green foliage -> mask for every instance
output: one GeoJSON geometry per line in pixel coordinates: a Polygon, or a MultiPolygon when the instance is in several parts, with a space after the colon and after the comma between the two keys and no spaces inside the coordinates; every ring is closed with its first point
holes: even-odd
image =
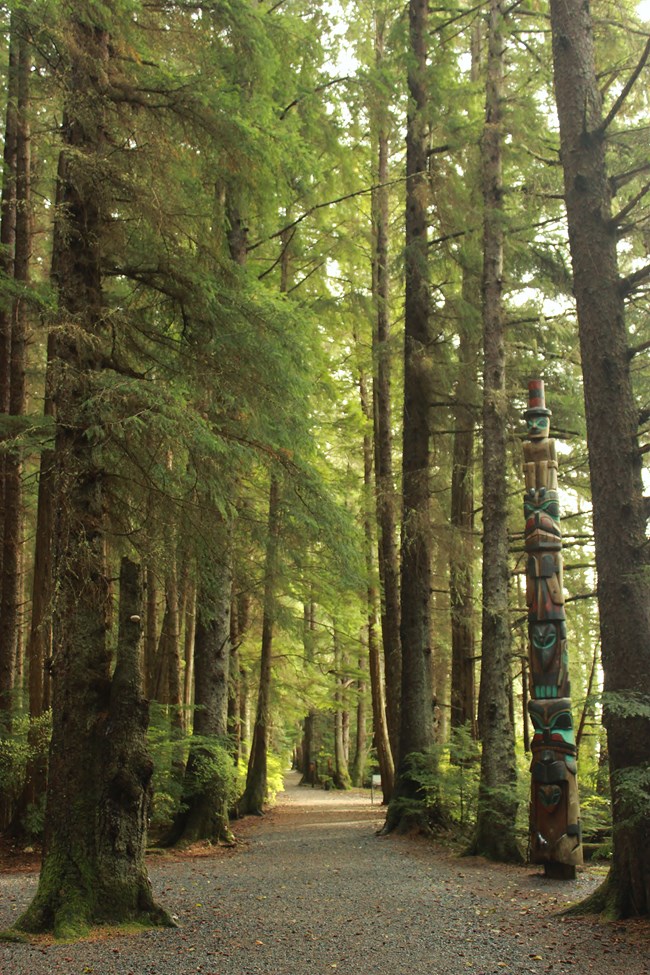
{"type": "Polygon", "coordinates": [[[209,797],[215,806],[224,804],[226,808],[233,808],[240,793],[240,777],[232,758],[232,748],[228,739],[214,739],[195,736],[191,738],[192,760],[192,774],[184,779],[184,796],[186,800],[195,795],[204,795],[209,797]]]}
{"type": "Polygon", "coordinates": [[[154,771],[152,779],[152,799],[150,811],[150,826],[156,830],[170,825],[181,803],[182,783],[174,768],[173,761],[177,749],[182,748],[186,755],[189,748],[190,737],[179,739],[172,731],[170,724],[170,708],[152,701],[150,708],[150,720],[147,737],[149,751],[154,763],[154,771]]]}
{"type": "Polygon", "coordinates": [[[604,711],[618,718],[631,719],[639,718],[650,719],[650,698],[641,692],[633,690],[628,691],[606,692],[602,693],[602,700],[604,711]]]}
{"type": "Polygon", "coordinates": [[[273,803],[278,792],[282,791],[283,786],[284,774],[288,764],[287,755],[278,754],[270,751],[267,755],[267,802],[273,803]]]}
{"type": "MultiPolygon", "coordinates": [[[[0,738],[0,793],[10,799],[16,800],[24,787],[28,765],[35,762],[46,762],[51,734],[51,712],[47,711],[39,717],[32,720],[26,715],[15,716],[11,734],[0,738]]],[[[41,835],[43,823],[44,797],[37,807],[29,807],[24,815],[23,825],[28,835],[34,838],[41,835]]]]}
{"type": "Polygon", "coordinates": [[[619,812],[616,823],[616,828],[629,828],[650,823],[650,764],[640,764],[617,770],[613,777],[612,784],[615,796],[614,800],[619,812]]]}

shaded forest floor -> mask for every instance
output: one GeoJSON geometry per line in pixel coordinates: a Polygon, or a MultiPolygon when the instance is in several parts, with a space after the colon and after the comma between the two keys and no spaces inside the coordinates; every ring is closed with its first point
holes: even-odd
{"type": "MultiPolygon", "coordinates": [[[[564,918],[557,912],[594,889],[603,877],[590,868],[572,882],[548,881],[536,869],[499,866],[477,859],[460,859],[445,849],[425,841],[374,835],[383,821],[382,807],[370,804],[368,792],[337,793],[297,788],[297,777],[291,773],[277,806],[265,817],[234,824],[239,843],[233,849],[198,846],[180,854],[152,855],[148,864],[157,898],[177,917],[180,928],[117,936],[107,931],[79,944],[0,945],[0,975],[195,975],[358,975],[362,973],[425,975],[523,975],[527,973],[648,975],[650,971],[650,923],[642,921],[603,925],[594,919],[564,918]]],[[[0,861],[0,928],[9,925],[35,893],[35,853],[19,852],[14,858],[6,848],[0,861]]]]}

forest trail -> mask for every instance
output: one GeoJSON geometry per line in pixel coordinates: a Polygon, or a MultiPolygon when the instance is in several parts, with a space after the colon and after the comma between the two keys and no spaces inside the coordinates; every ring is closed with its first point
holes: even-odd
{"type": "MultiPolygon", "coordinates": [[[[290,773],[276,807],[266,816],[238,824],[246,842],[236,849],[204,857],[150,860],[150,872],[157,898],[178,917],[179,929],[150,931],[136,936],[110,936],[73,945],[0,945],[0,975],[313,975],[508,975],[587,975],[650,975],[650,927],[645,921],[603,926],[591,920],[560,918],[553,912],[592,890],[598,879],[586,873],[570,884],[545,880],[536,869],[503,867],[472,859],[458,859],[423,841],[375,835],[385,812],[378,804],[371,805],[368,792],[338,793],[297,787],[297,775],[290,773]]],[[[36,874],[0,874],[0,927],[6,927],[35,893],[36,874]]]]}

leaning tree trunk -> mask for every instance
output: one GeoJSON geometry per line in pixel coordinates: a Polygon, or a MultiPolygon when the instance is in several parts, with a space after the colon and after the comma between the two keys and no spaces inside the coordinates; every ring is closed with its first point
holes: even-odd
{"type": "Polygon", "coordinates": [[[632,388],[624,300],[635,281],[620,279],[617,258],[617,225],[611,214],[611,192],[605,160],[605,132],[593,44],[593,26],[589,6],[574,0],[551,0],[554,67],[566,204],[580,338],[591,481],[604,683],[604,720],[607,730],[613,805],[613,859],[609,877],[587,907],[618,917],[650,914],[650,810],[647,800],[647,778],[650,759],[650,720],[645,702],[650,698],[650,554],[647,541],[636,409],[632,388]]]}
{"type": "Polygon", "coordinates": [[[108,149],[106,137],[104,80],[111,68],[111,48],[107,31],[74,18],[69,25],[71,40],[65,78],[68,86],[63,126],[62,207],[54,246],[59,250],[55,264],[63,324],[57,340],[56,430],[55,445],[57,480],[55,651],[51,665],[53,684],[53,721],[42,868],[36,898],[15,925],[20,930],[34,932],[49,930],[61,937],[73,937],[92,924],[132,921],[170,923],[166,914],[154,903],[144,864],[144,844],[152,766],[143,742],[148,715],[139,684],[140,596],[138,579],[124,566],[117,666],[113,674],[108,638],[110,630],[110,581],[105,562],[105,508],[102,430],[90,431],[84,411],[98,372],[97,349],[102,337],[104,314],[100,265],[102,237],[111,202],[106,186],[98,193],[95,167],[108,149]]]}
{"type": "Polygon", "coordinates": [[[481,676],[479,699],[479,731],[482,742],[481,770],[476,828],[470,851],[503,861],[522,861],[515,834],[517,778],[514,733],[509,709],[511,677],[510,651],[511,645],[508,598],[509,562],[507,509],[507,458],[506,439],[507,417],[505,329],[502,295],[503,285],[503,201],[502,166],[503,122],[501,105],[503,97],[503,39],[501,27],[504,14],[501,0],[491,0],[489,24],[486,114],[481,146],[484,208],[483,276],[484,392],[483,421],[483,598],[481,676]]]}

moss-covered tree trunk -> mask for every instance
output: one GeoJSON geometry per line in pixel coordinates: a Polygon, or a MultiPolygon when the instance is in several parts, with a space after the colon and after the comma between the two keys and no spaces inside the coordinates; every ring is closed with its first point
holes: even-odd
{"type": "Polygon", "coordinates": [[[650,616],[649,553],[643,492],[642,461],[638,441],[638,412],[633,393],[624,299],[636,282],[620,278],[617,255],[618,225],[612,216],[611,187],[606,164],[606,129],[595,62],[592,15],[588,5],[576,0],[550,0],[554,66],[566,205],[580,338],[591,482],[604,684],[604,718],[607,734],[613,804],[613,857],[610,875],[587,907],[618,917],[650,914],[650,806],[648,802],[648,769],[650,765],[650,616]]]}
{"type": "MultiPolygon", "coordinates": [[[[64,605],[71,609],[67,597],[74,595],[78,612],[73,624],[62,627],[66,642],[61,644],[55,672],[54,724],[51,755],[43,866],[35,899],[15,925],[19,931],[34,933],[51,930],[60,938],[79,936],[91,924],[137,922],[148,924],[171,924],[168,914],[154,902],[144,860],[147,821],[153,764],[147,750],[148,705],[141,692],[140,643],[142,628],[142,589],[140,569],[136,564],[124,558],[120,575],[120,611],[116,666],[111,678],[104,667],[107,658],[93,598],[107,595],[102,579],[63,593],[64,605]]],[[[92,550],[101,559],[100,546],[94,543],[92,550]]],[[[99,609],[107,609],[105,599],[99,609]]]]}
{"type": "Polygon", "coordinates": [[[69,60],[65,69],[66,103],[62,132],[61,205],[55,236],[55,271],[59,292],[61,323],[56,345],[56,415],[55,457],[57,480],[55,567],[57,586],[54,622],[53,689],[53,721],[42,868],[36,898],[15,926],[27,932],[52,931],[59,937],[72,937],[91,924],[127,922],[170,923],[167,915],[154,903],[144,864],[144,841],[152,764],[144,749],[147,709],[140,688],[139,651],[142,612],[139,573],[131,563],[123,564],[117,665],[111,677],[112,655],[107,641],[111,626],[111,590],[105,555],[106,510],[101,428],[90,429],[87,410],[99,364],[98,350],[104,327],[101,268],[102,239],[110,211],[110,195],[96,175],[107,150],[105,84],[111,68],[112,48],[107,30],[93,25],[89,10],[85,20],[75,17],[69,24],[69,60]]]}

